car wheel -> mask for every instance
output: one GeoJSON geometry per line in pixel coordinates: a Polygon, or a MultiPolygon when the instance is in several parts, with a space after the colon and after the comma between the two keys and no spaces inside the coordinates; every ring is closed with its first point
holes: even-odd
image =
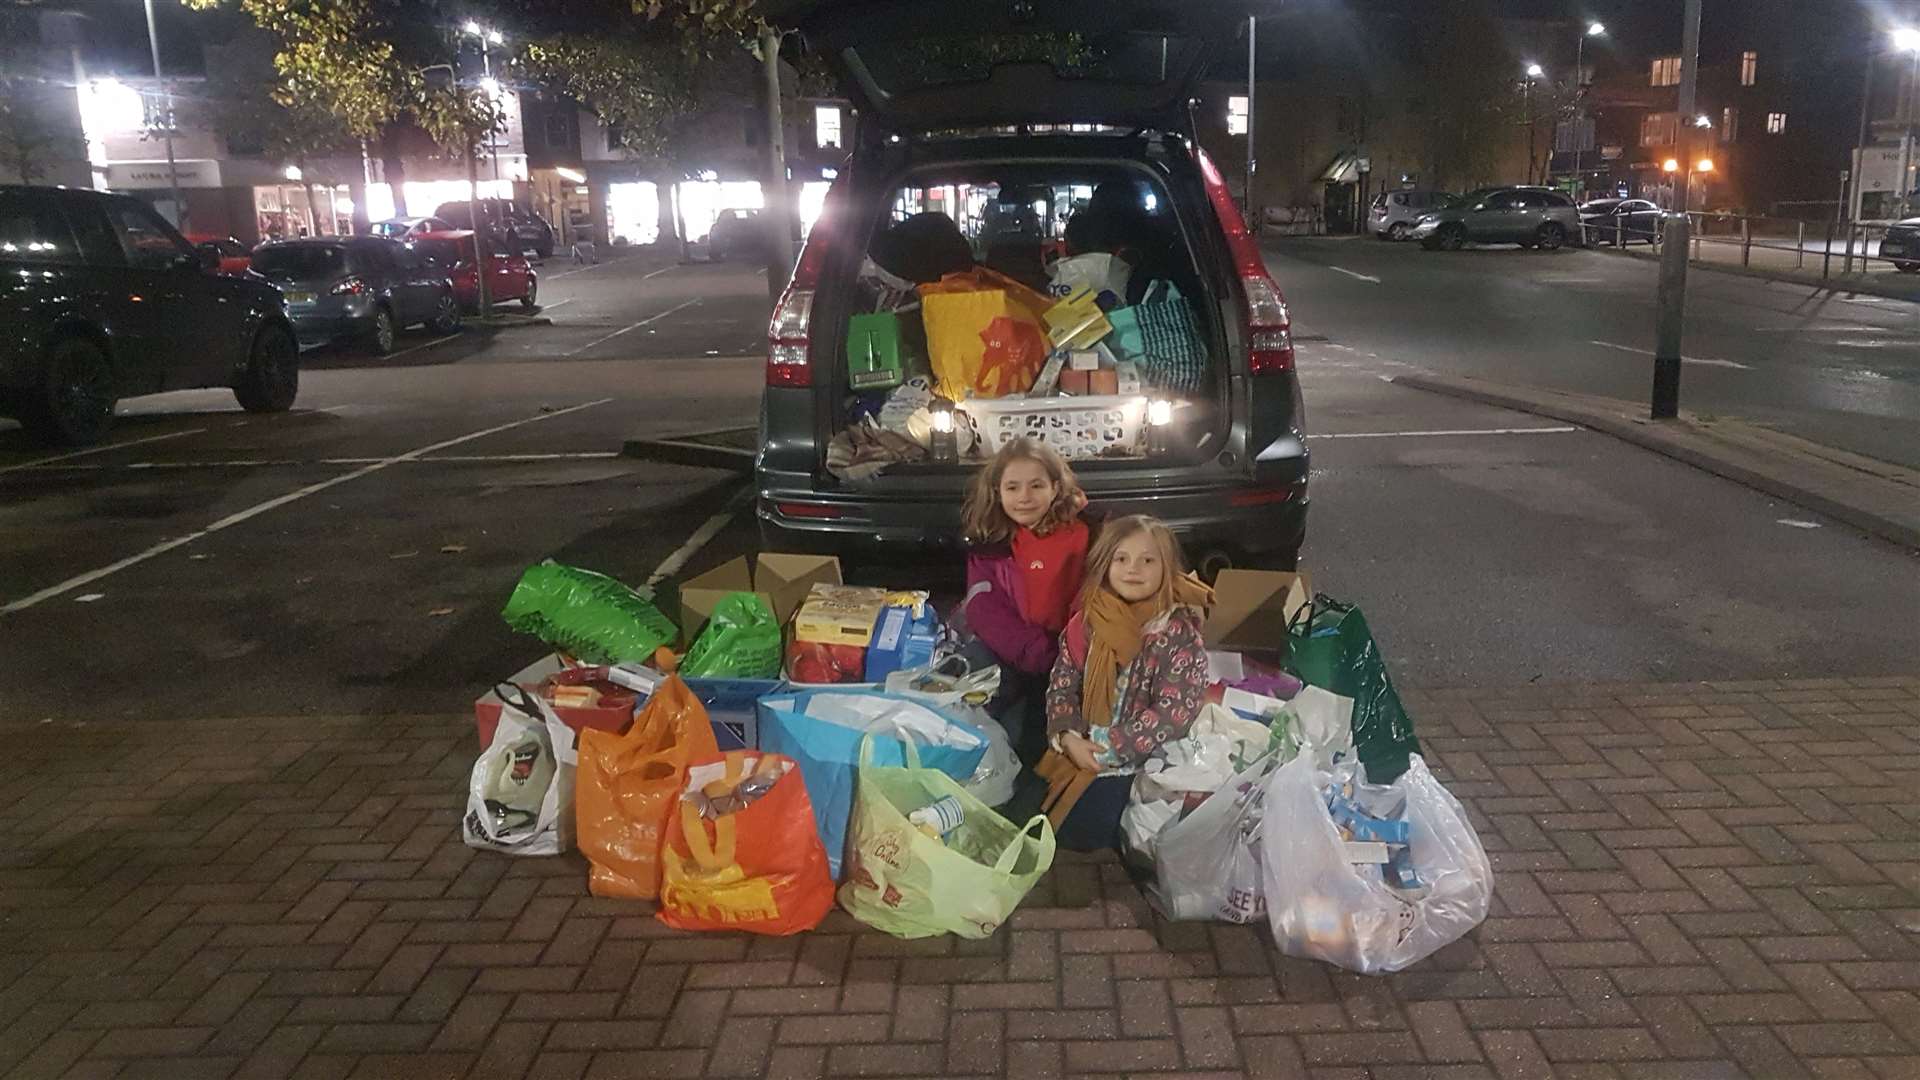
{"type": "Polygon", "coordinates": [[[1439,237],[1440,246],[1445,250],[1452,251],[1460,251],[1466,243],[1466,231],[1463,225],[1453,224],[1444,227],[1440,230],[1439,237]]]}
{"type": "Polygon", "coordinates": [[[451,293],[443,294],[438,302],[436,316],[430,327],[437,333],[453,333],[460,329],[462,321],[461,307],[451,293]]]}
{"type": "Polygon", "coordinates": [[[537,277],[529,274],[526,294],[519,300],[524,309],[532,310],[537,308],[537,277]]]}
{"type": "Polygon", "coordinates": [[[1386,236],[1389,241],[1400,242],[1406,240],[1410,231],[1406,222],[1394,222],[1389,226],[1386,236]]]}
{"type": "Polygon", "coordinates": [[[395,321],[390,311],[384,307],[378,307],[375,311],[371,330],[368,336],[367,345],[370,351],[377,356],[390,355],[394,349],[397,335],[395,321]]]}
{"type": "Polygon", "coordinates": [[[90,445],[102,439],[111,426],[117,400],[112,369],[105,352],[92,342],[79,338],[66,338],[54,344],[48,354],[41,391],[24,402],[19,419],[34,437],[45,443],[68,446],[90,445]]]}
{"type": "Polygon", "coordinates": [[[1901,273],[1920,273],[1920,262],[1896,262],[1895,265],[1897,271],[1901,273]]]}
{"type": "Polygon", "coordinates": [[[1540,226],[1535,243],[1544,251],[1554,251],[1560,249],[1565,244],[1567,236],[1564,226],[1553,222],[1549,222],[1540,226]]]}
{"type": "Polygon", "coordinates": [[[266,326],[255,338],[247,366],[233,388],[237,401],[248,412],[281,412],[292,408],[298,392],[298,347],[286,330],[277,326],[266,326]]]}

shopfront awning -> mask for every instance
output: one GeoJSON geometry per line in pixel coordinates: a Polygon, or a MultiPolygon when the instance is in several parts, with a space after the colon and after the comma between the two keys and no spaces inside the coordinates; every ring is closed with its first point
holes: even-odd
{"type": "Polygon", "coordinates": [[[1363,166],[1363,159],[1357,152],[1344,151],[1335,156],[1319,177],[1318,182],[1328,184],[1344,184],[1358,182],[1363,166]]]}

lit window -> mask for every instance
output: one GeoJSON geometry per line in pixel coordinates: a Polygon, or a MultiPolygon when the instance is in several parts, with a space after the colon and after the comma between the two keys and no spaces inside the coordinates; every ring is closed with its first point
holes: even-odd
{"type": "Polygon", "coordinates": [[[1767,124],[1767,131],[1771,134],[1779,134],[1784,132],[1786,128],[1787,114],[1782,112],[1768,113],[1767,124]]]}
{"type": "Polygon", "coordinates": [[[1227,110],[1227,130],[1230,135],[1245,135],[1248,131],[1248,97],[1243,94],[1228,97],[1227,110]]]}
{"type": "Polygon", "coordinates": [[[1754,51],[1747,51],[1742,53],[1740,82],[1742,86],[1755,86],[1757,81],[1757,73],[1758,53],[1754,51]]]}
{"type": "Polygon", "coordinates": [[[1724,107],[1722,113],[1720,128],[1720,140],[1724,143],[1733,143],[1737,138],[1739,115],[1738,109],[1731,107],[1724,107]]]}
{"type": "Polygon", "coordinates": [[[1654,59],[1651,68],[1651,85],[1656,87],[1677,86],[1681,80],[1681,58],[1677,56],[1654,59]]]}
{"type": "Polygon", "coordinates": [[[842,148],[841,113],[839,107],[822,105],[816,107],[815,122],[816,143],[819,148],[842,148]]]}
{"type": "Polygon", "coordinates": [[[1678,113],[1652,113],[1642,116],[1640,146],[1665,146],[1673,144],[1677,140],[1678,122],[1678,113]]]}

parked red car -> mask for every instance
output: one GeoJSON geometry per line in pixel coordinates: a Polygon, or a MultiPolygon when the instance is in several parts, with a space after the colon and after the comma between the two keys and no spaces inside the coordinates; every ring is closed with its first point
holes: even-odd
{"type": "Polygon", "coordinates": [[[213,234],[186,234],[186,239],[201,251],[210,249],[218,254],[218,273],[239,276],[249,273],[251,252],[248,247],[233,237],[213,234]]]}
{"type": "MultiPolygon", "coordinates": [[[[430,261],[446,269],[453,283],[455,296],[466,311],[478,311],[477,258],[473,232],[465,229],[417,234],[408,245],[430,261]]],[[[523,255],[490,252],[491,271],[488,279],[489,299],[494,304],[516,299],[529,310],[537,306],[537,276],[523,255]]]]}

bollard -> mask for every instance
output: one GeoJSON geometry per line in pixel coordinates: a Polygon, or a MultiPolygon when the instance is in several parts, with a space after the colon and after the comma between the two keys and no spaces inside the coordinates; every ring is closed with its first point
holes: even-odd
{"type": "Polygon", "coordinates": [[[1797,223],[1796,256],[1796,269],[1804,269],[1805,222],[1803,220],[1797,223]]]}
{"type": "Polygon", "coordinates": [[[1749,266],[1752,240],[1750,218],[1742,216],[1740,220],[1741,224],[1741,236],[1742,248],[1741,259],[1743,267],[1749,266]]]}

